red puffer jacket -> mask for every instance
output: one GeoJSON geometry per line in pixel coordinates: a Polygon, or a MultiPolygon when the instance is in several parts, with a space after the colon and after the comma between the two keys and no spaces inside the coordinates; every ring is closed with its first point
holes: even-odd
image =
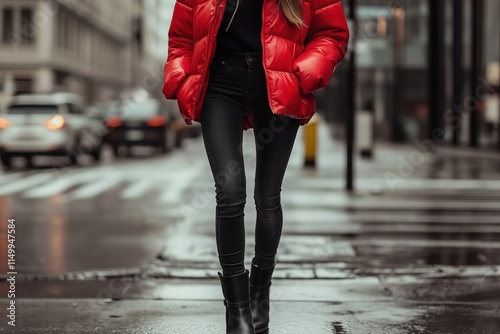
{"type": "MultiPolygon", "coordinates": [[[[266,74],[269,102],[273,113],[299,118],[301,125],[307,124],[315,112],[315,99],[312,92],[327,85],[336,67],[342,60],[346,53],[349,36],[349,31],[340,0],[302,0],[305,27],[299,28],[289,22],[279,8],[277,0],[264,0],[261,37],[263,48],[263,64],[266,74]]],[[[191,125],[193,120],[199,123],[204,96],[208,83],[209,68],[216,49],[216,35],[223,16],[227,0],[177,0],[174,10],[169,32],[168,56],[164,69],[164,82],[163,93],[167,99],[177,99],[180,111],[186,124],[191,125]]],[[[253,126],[248,112],[245,118],[245,130],[253,126]]]]}

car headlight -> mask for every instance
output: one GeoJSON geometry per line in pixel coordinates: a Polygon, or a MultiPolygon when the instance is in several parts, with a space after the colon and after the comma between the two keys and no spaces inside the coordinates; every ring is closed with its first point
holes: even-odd
{"type": "Polygon", "coordinates": [[[0,117],[0,129],[4,129],[8,127],[10,124],[10,123],[6,118],[2,117],[0,117]]]}
{"type": "Polygon", "coordinates": [[[45,126],[49,129],[54,130],[58,130],[64,127],[65,125],[65,120],[63,116],[59,115],[56,115],[53,117],[45,123],[45,126]]]}

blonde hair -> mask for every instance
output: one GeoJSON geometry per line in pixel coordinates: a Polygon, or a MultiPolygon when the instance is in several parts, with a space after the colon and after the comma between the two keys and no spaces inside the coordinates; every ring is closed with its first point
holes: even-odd
{"type": "Polygon", "coordinates": [[[301,2],[300,0],[278,0],[279,6],[290,23],[294,24],[300,28],[304,25],[303,12],[301,2]]]}

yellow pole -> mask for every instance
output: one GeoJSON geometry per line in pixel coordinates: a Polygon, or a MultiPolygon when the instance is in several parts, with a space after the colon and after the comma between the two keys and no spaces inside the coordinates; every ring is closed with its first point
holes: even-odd
{"type": "Polygon", "coordinates": [[[317,140],[317,129],[318,117],[316,113],[311,119],[308,124],[304,125],[304,153],[305,157],[304,162],[304,166],[307,167],[316,168],[317,140]]]}

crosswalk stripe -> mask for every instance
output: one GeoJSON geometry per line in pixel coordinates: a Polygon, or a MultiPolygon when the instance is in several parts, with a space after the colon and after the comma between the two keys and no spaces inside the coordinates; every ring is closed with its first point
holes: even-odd
{"type": "Polygon", "coordinates": [[[167,188],[160,194],[158,201],[162,203],[174,203],[178,202],[180,197],[185,190],[191,186],[194,179],[200,175],[205,163],[198,162],[191,166],[188,170],[182,171],[178,171],[176,175],[175,181],[170,184],[162,186],[167,188]]]}
{"type": "Polygon", "coordinates": [[[468,224],[472,223],[479,224],[495,224],[500,223],[500,214],[478,215],[466,215],[449,213],[445,216],[438,214],[434,215],[430,213],[423,214],[412,214],[393,212],[389,213],[385,212],[381,212],[366,214],[354,212],[347,213],[330,209],[309,209],[307,210],[291,208],[284,208],[284,215],[289,222],[305,222],[326,223],[333,224],[337,222],[369,223],[378,224],[382,223],[393,224],[399,224],[403,222],[407,224],[468,224]]]}
{"type": "Polygon", "coordinates": [[[95,181],[77,189],[69,194],[69,199],[75,200],[76,199],[88,199],[96,196],[112,188],[122,182],[123,178],[118,175],[108,175],[110,176],[105,176],[95,181]]]}
{"type": "Polygon", "coordinates": [[[48,181],[54,178],[54,175],[50,174],[40,173],[42,174],[35,174],[28,177],[19,179],[8,184],[0,187],[0,196],[14,193],[29,189],[37,185],[48,181]]]}
{"type": "Polygon", "coordinates": [[[141,179],[143,180],[139,180],[135,181],[122,191],[121,196],[121,198],[126,199],[134,199],[138,198],[142,196],[149,190],[154,186],[153,180],[151,179],[141,179]]]}
{"type": "Polygon", "coordinates": [[[358,234],[380,234],[393,235],[410,234],[415,235],[420,234],[439,233],[451,235],[466,233],[500,234],[500,227],[492,225],[464,225],[452,228],[440,226],[434,226],[430,227],[425,225],[406,224],[400,225],[381,225],[369,224],[365,225],[357,223],[329,224],[325,223],[321,224],[308,225],[303,223],[295,224],[289,221],[285,221],[285,230],[290,229],[294,234],[315,235],[358,234]]]}
{"type": "MultiPolygon", "coordinates": [[[[431,219],[427,221],[410,222],[403,219],[397,221],[389,221],[381,219],[374,215],[374,219],[363,222],[353,217],[343,217],[339,219],[339,216],[315,215],[313,212],[310,217],[307,217],[307,212],[296,215],[298,211],[288,210],[284,210],[284,233],[311,235],[317,235],[367,233],[448,233],[452,234],[461,233],[500,233],[499,218],[494,217],[485,224],[474,217],[469,217],[468,221],[463,220],[460,224],[452,227],[439,225],[439,222],[431,219]]],[[[212,229],[213,212],[193,218],[193,223],[200,230],[206,231],[212,229]]],[[[254,233],[253,228],[255,219],[254,214],[246,214],[250,234],[254,233]]]]}
{"type": "MultiPolygon", "coordinates": [[[[378,178],[369,178],[357,179],[357,188],[362,196],[364,190],[383,192],[383,197],[349,197],[343,192],[344,182],[341,178],[330,178],[324,175],[302,175],[302,169],[296,170],[292,167],[284,181],[284,191],[282,196],[286,205],[302,207],[308,205],[314,208],[342,209],[351,208],[384,210],[396,207],[419,210],[423,209],[472,210],[500,211],[500,206],[496,205],[500,197],[500,181],[490,180],[462,179],[406,179],[396,185],[396,191],[392,192],[385,180],[378,178]],[[482,198],[473,200],[465,200],[457,189],[466,192],[463,197],[474,195],[482,198]],[[387,196],[393,196],[396,198],[388,200],[387,196]]],[[[176,155],[164,160],[160,159],[146,163],[138,162],[116,166],[93,167],[86,175],[82,173],[80,178],[65,177],[52,181],[49,176],[35,176],[24,172],[0,174],[0,195],[24,191],[25,198],[39,198],[48,197],[65,191],[75,185],[82,185],[83,190],[74,194],[88,198],[94,193],[98,195],[106,184],[98,185],[92,181],[102,179],[103,173],[115,172],[131,184],[119,194],[121,199],[133,199],[141,197],[148,191],[155,188],[163,182],[168,181],[159,198],[159,202],[176,202],[182,191],[190,187],[190,179],[199,172],[198,167],[193,170],[192,161],[208,168],[205,158],[200,158],[179,151],[172,154],[176,155]],[[186,165],[190,165],[189,169],[183,169],[186,165]],[[45,180],[48,184],[42,184],[45,180]]],[[[251,192],[255,169],[250,166],[247,170],[247,183],[251,192]]],[[[477,221],[492,222],[496,218],[489,217],[477,217],[477,221]]],[[[469,218],[458,218],[457,222],[466,222],[469,218]]],[[[390,216],[383,219],[396,222],[396,219],[390,216]]],[[[204,177],[205,182],[212,182],[211,178],[204,177]]],[[[111,180],[108,190],[114,185],[115,181],[111,180]]],[[[42,172],[37,175],[55,174],[42,172]]],[[[437,221],[431,218],[432,222],[437,221]]]]}
{"type": "Polygon", "coordinates": [[[53,182],[34,188],[25,192],[24,195],[25,198],[43,198],[53,196],[63,192],[73,186],[79,184],[87,182],[96,179],[96,173],[78,173],[76,174],[71,174],[63,176],[53,182]]]}
{"type": "Polygon", "coordinates": [[[426,280],[427,279],[446,276],[451,277],[459,277],[462,279],[469,277],[478,277],[485,278],[490,276],[493,277],[498,277],[498,272],[500,272],[500,266],[496,265],[487,266],[483,265],[469,265],[465,264],[457,265],[446,265],[440,264],[438,265],[432,265],[418,266],[406,268],[371,268],[367,267],[354,270],[355,274],[368,275],[384,275],[393,276],[398,275],[399,277],[408,275],[415,280],[415,275],[425,275],[426,280]]]}
{"type": "Polygon", "coordinates": [[[395,247],[433,248],[467,248],[490,249],[500,249],[500,241],[470,240],[430,239],[414,239],[404,238],[400,239],[388,238],[376,238],[363,239],[360,238],[349,241],[351,245],[357,247],[363,246],[382,247],[388,248],[395,247]]]}
{"type": "MultiPolygon", "coordinates": [[[[408,189],[413,190],[419,189],[438,190],[490,190],[496,190],[500,192],[500,181],[469,179],[405,179],[402,181],[394,184],[396,190],[404,190],[408,189]]],[[[328,190],[335,190],[344,189],[344,180],[337,178],[316,177],[312,178],[305,178],[289,180],[285,177],[284,184],[288,187],[287,182],[291,181],[289,187],[315,190],[319,189],[328,190]]],[[[366,179],[356,179],[356,187],[359,189],[366,189],[381,188],[391,192],[390,184],[383,179],[379,178],[370,178],[366,179]]]]}
{"type": "Polygon", "coordinates": [[[18,173],[0,174],[0,184],[3,185],[7,184],[7,183],[17,179],[25,175],[23,172],[16,172],[18,173]]]}
{"type": "Polygon", "coordinates": [[[479,211],[500,211],[500,206],[497,201],[479,201],[457,200],[435,200],[407,198],[399,199],[396,198],[389,200],[377,197],[371,198],[360,198],[350,197],[345,194],[340,194],[325,192],[313,192],[289,190],[282,195],[284,205],[300,208],[325,207],[335,209],[352,209],[395,210],[456,210],[479,211]]]}

